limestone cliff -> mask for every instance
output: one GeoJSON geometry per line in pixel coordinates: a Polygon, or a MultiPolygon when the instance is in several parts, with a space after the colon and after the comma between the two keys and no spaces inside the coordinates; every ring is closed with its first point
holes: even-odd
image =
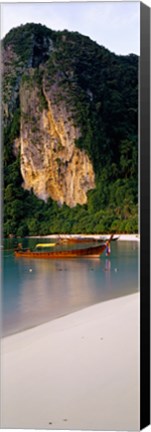
{"type": "Polygon", "coordinates": [[[2,42],[2,109],[4,188],[4,235],[14,234],[21,237],[29,235],[43,235],[61,233],[98,233],[110,231],[128,232],[137,230],[138,175],[138,57],[133,54],[125,56],[117,55],[78,32],[54,31],[40,24],[29,23],[10,30],[2,42]]]}
{"type": "Polygon", "coordinates": [[[61,204],[65,203],[72,208],[77,204],[83,204],[87,202],[87,191],[95,187],[95,178],[92,164],[88,156],[84,150],[77,149],[74,141],[80,137],[80,129],[74,125],[71,110],[73,107],[66,104],[66,99],[64,94],[59,102],[56,103],[56,96],[60,94],[60,89],[58,85],[59,80],[56,76],[55,84],[48,87],[47,79],[44,76],[41,87],[36,84],[34,77],[34,69],[30,68],[25,80],[22,81],[20,88],[20,99],[21,117],[20,138],[15,143],[15,152],[20,146],[21,164],[21,171],[24,182],[23,185],[24,189],[32,190],[36,196],[46,201],[49,197],[61,204]]]}

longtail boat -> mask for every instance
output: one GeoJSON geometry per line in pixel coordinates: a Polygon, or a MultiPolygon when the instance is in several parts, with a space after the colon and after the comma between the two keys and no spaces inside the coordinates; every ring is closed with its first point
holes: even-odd
{"type": "Polygon", "coordinates": [[[75,244],[90,243],[94,243],[98,242],[102,243],[106,241],[106,239],[102,238],[103,239],[98,239],[91,237],[73,237],[69,238],[68,237],[64,238],[59,238],[57,244],[75,244]]]}
{"type": "Polygon", "coordinates": [[[106,249],[112,239],[113,235],[111,235],[110,239],[106,242],[104,244],[100,244],[100,245],[83,248],[77,249],[66,250],[46,251],[33,251],[29,249],[25,250],[15,250],[14,253],[15,257],[20,258],[34,258],[39,259],[44,258],[48,259],[73,258],[81,257],[86,258],[90,257],[91,258],[96,258],[100,256],[106,249]]]}

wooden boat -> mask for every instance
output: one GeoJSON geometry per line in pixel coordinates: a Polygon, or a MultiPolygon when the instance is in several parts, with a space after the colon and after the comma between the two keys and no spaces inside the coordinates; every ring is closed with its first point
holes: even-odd
{"type": "Polygon", "coordinates": [[[73,258],[81,257],[86,258],[96,258],[100,256],[105,250],[107,246],[110,242],[113,236],[111,236],[109,240],[106,243],[97,245],[98,246],[93,246],[80,249],[65,250],[47,251],[31,251],[30,249],[24,250],[16,250],[14,253],[15,257],[20,258],[34,258],[39,259],[44,258],[48,259],[73,258]]]}
{"type": "Polygon", "coordinates": [[[58,239],[57,243],[58,245],[65,244],[74,244],[91,243],[95,243],[97,242],[102,243],[106,241],[106,239],[98,239],[91,237],[93,238],[87,237],[89,238],[83,238],[85,237],[81,238],[76,237],[70,238],[71,237],[67,238],[69,237],[65,238],[62,238],[58,239]]]}

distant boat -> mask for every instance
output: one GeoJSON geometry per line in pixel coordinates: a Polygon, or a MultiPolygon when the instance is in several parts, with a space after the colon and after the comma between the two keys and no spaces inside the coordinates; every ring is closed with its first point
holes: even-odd
{"type": "Polygon", "coordinates": [[[53,251],[33,251],[29,249],[25,250],[18,250],[14,251],[14,253],[15,257],[20,258],[34,258],[38,259],[45,258],[50,259],[71,258],[75,258],[79,257],[84,258],[96,258],[100,256],[106,249],[107,245],[109,245],[109,244],[112,239],[113,235],[111,235],[110,239],[106,242],[102,244],[96,245],[98,246],[93,246],[80,249],[65,250],[57,251],[59,250],[53,251]]]}

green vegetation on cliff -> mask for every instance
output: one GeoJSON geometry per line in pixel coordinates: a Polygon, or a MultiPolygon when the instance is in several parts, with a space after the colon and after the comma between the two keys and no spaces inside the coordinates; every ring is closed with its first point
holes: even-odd
{"type": "MultiPolygon", "coordinates": [[[[138,228],[138,67],[138,57],[132,54],[127,56],[118,56],[108,50],[76,32],[55,32],[39,24],[26,24],[10,31],[3,40],[3,56],[5,65],[3,79],[3,102],[4,108],[3,123],[3,134],[4,138],[3,155],[4,179],[4,235],[7,236],[11,233],[19,236],[55,233],[102,233],[111,231],[116,232],[137,232],[138,228]],[[23,181],[20,170],[20,150],[15,156],[14,151],[14,143],[20,134],[21,113],[20,98],[20,85],[24,82],[29,86],[36,82],[39,87],[39,93],[40,101],[39,112],[48,107],[42,91],[42,82],[44,75],[49,92],[49,86],[54,85],[59,76],[60,93],[56,93],[56,106],[63,98],[67,105],[72,107],[72,117],[74,124],[80,128],[81,132],[80,138],[76,140],[76,146],[86,151],[94,167],[96,188],[87,193],[88,199],[87,204],[71,208],[64,204],[60,206],[50,198],[45,202],[34,195],[32,191],[24,190],[22,186],[23,181]],[[31,68],[33,72],[31,80],[30,75],[31,68]]],[[[32,132],[36,131],[36,124],[33,124],[32,132]]]]}

